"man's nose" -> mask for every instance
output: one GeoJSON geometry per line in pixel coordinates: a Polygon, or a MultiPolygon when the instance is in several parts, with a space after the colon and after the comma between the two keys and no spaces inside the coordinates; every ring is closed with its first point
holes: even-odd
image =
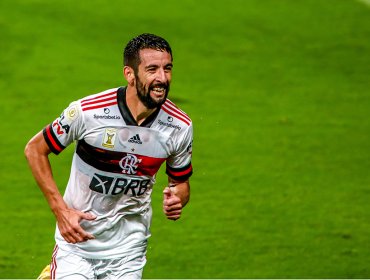
{"type": "Polygon", "coordinates": [[[168,81],[168,79],[166,74],[164,70],[165,69],[158,69],[156,77],[157,81],[164,83],[168,81]]]}

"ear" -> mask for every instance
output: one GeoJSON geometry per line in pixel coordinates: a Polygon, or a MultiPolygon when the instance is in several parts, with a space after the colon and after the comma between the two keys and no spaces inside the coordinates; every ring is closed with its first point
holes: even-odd
{"type": "Polygon", "coordinates": [[[123,70],[123,74],[129,85],[134,85],[135,81],[135,76],[134,71],[131,67],[127,66],[124,66],[123,70]]]}

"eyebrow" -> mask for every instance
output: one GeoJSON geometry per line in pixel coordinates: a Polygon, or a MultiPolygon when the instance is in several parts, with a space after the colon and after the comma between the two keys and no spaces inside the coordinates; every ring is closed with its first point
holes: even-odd
{"type": "MultiPolygon", "coordinates": [[[[158,68],[158,65],[156,64],[151,64],[147,66],[146,65],[145,69],[154,68],[152,67],[158,68]]],[[[169,63],[165,65],[165,67],[169,67],[167,66],[173,67],[173,64],[171,63],[169,63]]]]}

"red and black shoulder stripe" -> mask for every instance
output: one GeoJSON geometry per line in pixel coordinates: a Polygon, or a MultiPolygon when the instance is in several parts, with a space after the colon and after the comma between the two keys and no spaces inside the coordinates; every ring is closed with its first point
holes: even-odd
{"type": "Polygon", "coordinates": [[[184,181],[186,180],[192,175],[193,171],[192,165],[191,162],[185,166],[180,168],[177,168],[171,167],[167,162],[166,167],[166,174],[172,178],[179,181],[184,181]]]}
{"type": "Polygon", "coordinates": [[[53,126],[50,124],[43,129],[43,134],[44,138],[50,149],[54,154],[58,154],[66,148],[65,146],[61,144],[54,132],[51,126],[53,126]]]}

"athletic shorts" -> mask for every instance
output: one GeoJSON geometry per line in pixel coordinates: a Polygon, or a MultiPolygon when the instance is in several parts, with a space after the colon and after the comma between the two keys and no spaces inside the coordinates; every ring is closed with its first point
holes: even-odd
{"type": "Polygon", "coordinates": [[[110,259],[92,259],[84,258],[71,252],[61,250],[61,249],[56,246],[53,253],[52,261],[50,267],[51,275],[51,279],[71,279],[75,280],[98,279],[141,279],[142,277],[143,268],[146,262],[145,256],[137,257],[132,257],[128,256],[120,258],[110,259]]]}

